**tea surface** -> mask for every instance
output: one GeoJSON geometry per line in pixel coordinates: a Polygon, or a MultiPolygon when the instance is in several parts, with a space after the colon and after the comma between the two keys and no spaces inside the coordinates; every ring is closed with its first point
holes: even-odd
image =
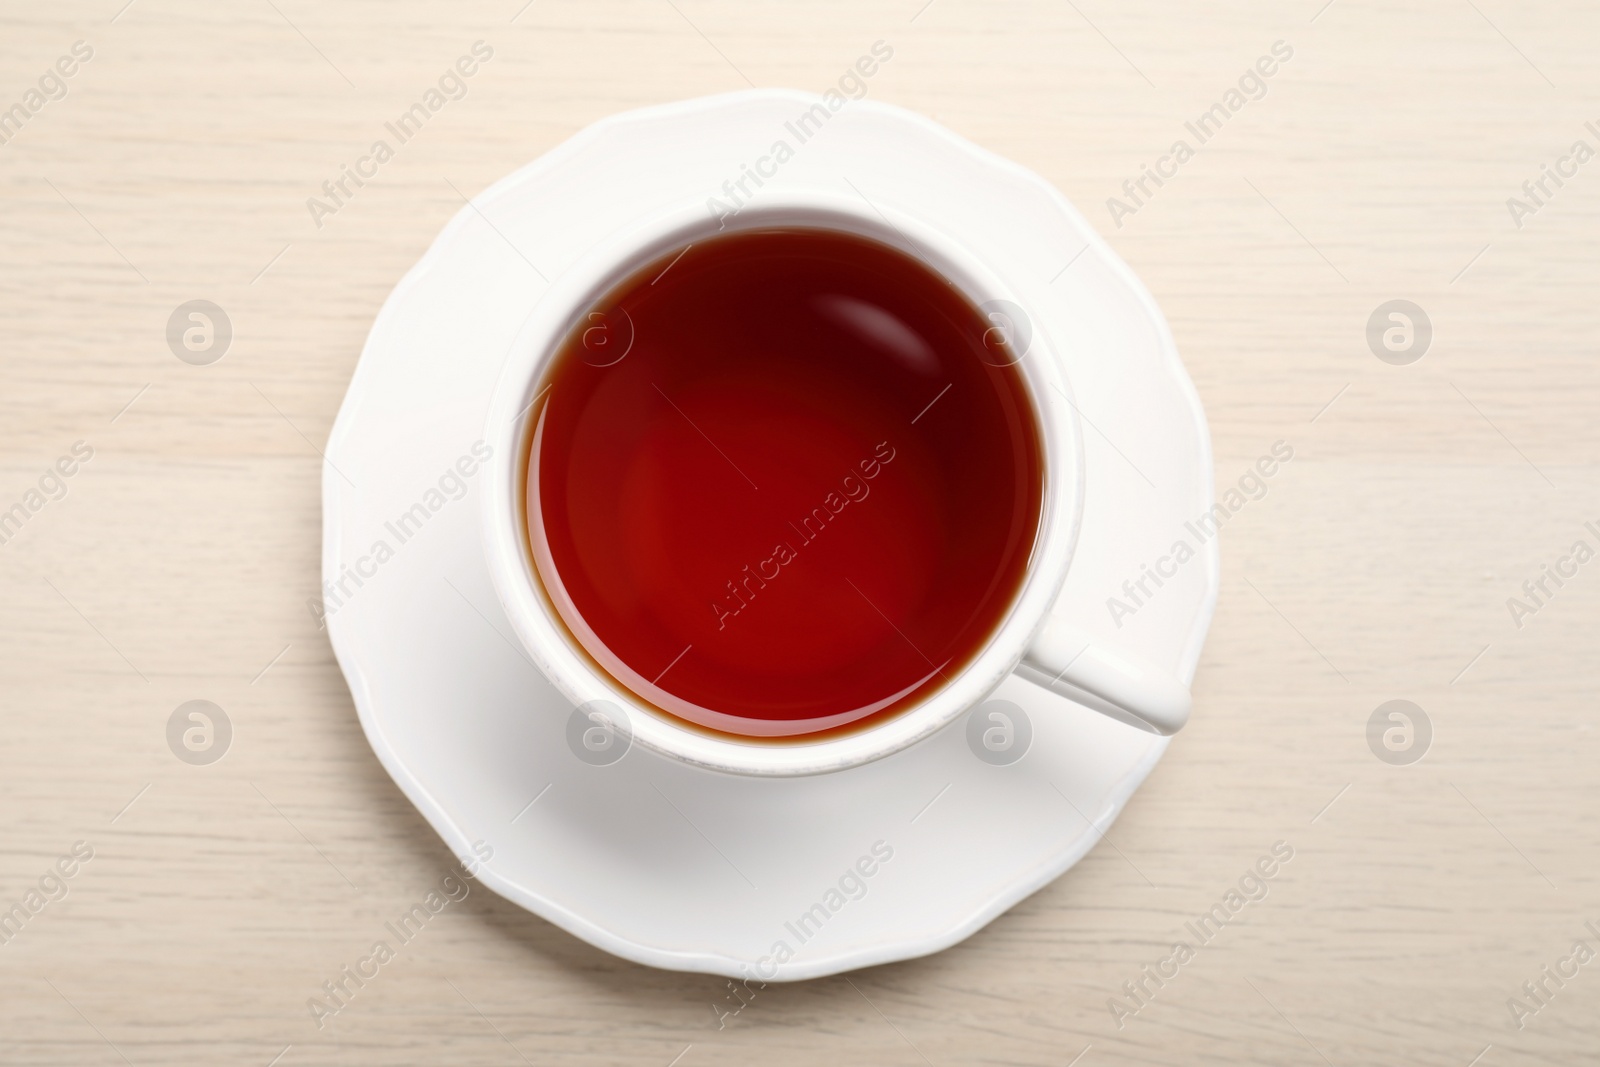
{"type": "Polygon", "coordinates": [[[1044,460],[1032,403],[1002,334],[967,298],[917,258],[862,237],[820,229],[775,229],[714,237],[664,255],[620,284],[573,328],[541,385],[528,461],[528,528],[540,581],[569,630],[603,670],[655,707],[703,727],[750,736],[787,736],[858,726],[907,708],[951,678],[981,651],[1009,610],[1025,575],[1039,519],[1044,460]]]}

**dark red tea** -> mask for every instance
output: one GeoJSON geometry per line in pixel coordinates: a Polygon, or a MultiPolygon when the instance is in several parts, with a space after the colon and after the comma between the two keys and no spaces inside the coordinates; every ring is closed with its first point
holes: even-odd
{"type": "Polygon", "coordinates": [[[954,676],[985,647],[1020,590],[1038,527],[1043,477],[1042,447],[1028,391],[998,330],[960,292],[916,258],[863,237],[820,229],[773,229],[712,237],[663,256],[618,285],[574,329],[551,365],[537,408],[528,466],[528,524],[540,579],[563,620],[597,664],[645,701],[692,724],[746,736],[789,736],[858,726],[907,708],[954,676]]]}

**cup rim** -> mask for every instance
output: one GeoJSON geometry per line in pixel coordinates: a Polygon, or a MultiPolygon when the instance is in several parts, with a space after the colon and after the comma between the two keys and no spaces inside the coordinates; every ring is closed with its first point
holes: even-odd
{"type": "Polygon", "coordinates": [[[510,350],[491,399],[485,433],[492,450],[483,502],[485,547],[492,583],[520,643],[541,672],[575,707],[608,700],[624,713],[618,728],[649,750],[704,769],[744,775],[782,777],[822,774],[871,762],[915,744],[951,723],[1012,673],[1046,619],[1066,579],[1082,516],[1083,452],[1075,408],[1048,395],[1054,389],[1064,401],[1070,395],[1054,345],[1036,316],[1028,315],[1031,337],[1017,365],[1030,396],[1044,451],[1039,523],[1023,583],[1010,611],[963,671],[912,706],[872,726],[822,738],[740,738],[703,731],[660,712],[603,671],[571,635],[542,588],[524,536],[527,447],[537,413],[535,389],[560,346],[587,307],[653,257],[703,237],[783,225],[842,231],[869,238],[924,261],[955,284],[975,307],[999,298],[1021,308],[1010,287],[987,263],[935,227],[894,208],[851,200],[829,190],[769,190],[731,217],[716,218],[699,202],[677,204],[609,234],[555,278],[532,308],[510,350]]]}

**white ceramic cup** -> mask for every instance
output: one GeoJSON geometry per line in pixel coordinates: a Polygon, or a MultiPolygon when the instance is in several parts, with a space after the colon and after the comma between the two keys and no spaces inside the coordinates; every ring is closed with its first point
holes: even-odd
{"type": "Polygon", "coordinates": [[[1190,692],[1172,673],[1109,649],[1050,617],[1073,555],[1083,504],[1082,442],[1067,383],[1050,339],[1008,295],[1002,280],[970,253],[924,221],[827,193],[773,193],[730,218],[716,219],[699,203],[683,205],[609,236],[553,281],[531,312],[510,354],[491,401],[485,438],[493,447],[484,497],[487,560],[494,586],[515,631],[533,662],[576,707],[606,701],[621,711],[633,740],[656,752],[708,769],[757,776],[793,776],[832,772],[879,759],[924,739],[979,703],[1013,672],[1131,725],[1166,735],[1181,729],[1190,713],[1190,692]],[[1009,614],[965,669],[902,713],[842,736],[745,739],[694,727],[657,709],[608,674],[577,644],[535,575],[525,508],[530,438],[541,411],[541,381],[561,344],[608,291],[652,259],[714,234],[777,226],[823,228],[864,236],[923,260],[985,311],[1022,354],[1015,364],[1027,385],[1045,449],[1041,515],[1027,572],[1009,614]]]}

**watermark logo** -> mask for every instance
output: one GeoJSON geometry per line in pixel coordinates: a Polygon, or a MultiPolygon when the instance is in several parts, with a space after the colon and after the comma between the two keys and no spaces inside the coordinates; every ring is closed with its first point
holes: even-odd
{"type": "Polygon", "coordinates": [[[613,701],[598,698],[575,707],[567,722],[566,735],[568,747],[579,760],[593,766],[606,766],[616,763],[626,754],[632,743],[631,728],[625,711],[613,701]]]}
{"type": "Polygon", "coordinates": [[[612,366],[620,362],[630,351],[635,339],[634,323],[625,308],[618,307],[605,311],[591,311],[586,315],[581,336],[582,353],[581,357],[586,364],[599,368],[612,366]]]}
{"type": "Polygon", "coordinates": [[[178,759],[188,764],[198,766],[208,765],[221,759],[229,749],[233,735],[231,721],[224,710],[211,701],[197,699],[183,703],[173,711],[167,722],[166,737],[169,748],[178,759]]]}
{"type": "Polygon", "coordinates": [[[1394,699],[1379,705],[1369,718],[1366,730],[1368,746],[1378,759],[1393,766],[1406,766],[1420,761],[1431,746],[1433,732],[1430,719],[1420,706],[1408,700],[1394,699]]]}
{"type": "Polygon", "coordinates": [[[1032,734],[1031,722],[1025,711],[1013,701],[997,699],[985,702],[972,710],[967,716],[966,735],[968,747],[978,759],[995,766],[1007,766],[1020,761],[1026,754],[1031,744],[1032,734]]]}
{"type": "Polygon", "coordinates": [[[230,318],[220,306],[209,300],[197,299],[180,304],[171,314],[167,323],[166,336],[169,349],[181,360],[195,366],[209,365],[221,359],[229,348],[233,334],[230,318]]]}
{"type": "Polygon", "coordinates": [[[1379,305],[1369,316],[1366,329],[1367,344],[1374,355],[1384,362],[1393,365],[1408,365],[1421,359],[1431,344],[1432,332],[1431,321],[1425,311],[1414,302],[1402,299],[1394,299],[1379,305]]]}
{"type": "Polygon", "coordinates": [[[990,323],[983,336],[983,346],[979,354],[986,364],[998,367],[1014,365],[1028,354],[1032,338],[1031,320],[1020,306],[1012,301],[997,298],[984,301],[978,308],[986,322],[990,323]]]}

